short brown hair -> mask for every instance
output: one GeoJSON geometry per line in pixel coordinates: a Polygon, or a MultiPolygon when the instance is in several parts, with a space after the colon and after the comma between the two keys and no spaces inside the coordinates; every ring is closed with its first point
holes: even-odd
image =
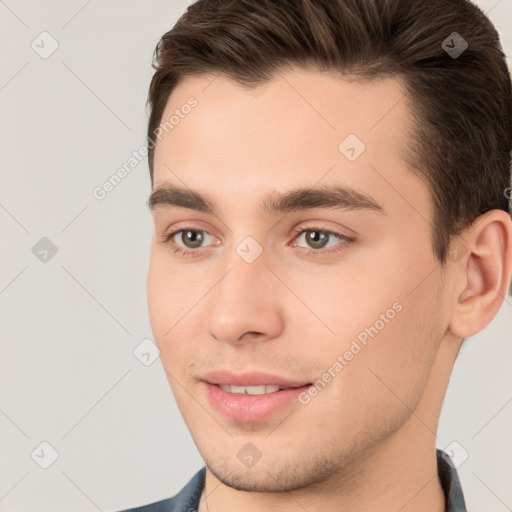
{"type": "Polygon", "coordinates": [[[410,165],[428,185],[433,205],[432,238],[433,250],[440,262],[445,263],[452,236],[460,233],[479,216],[493,208],[511,212],[506,190],[511,185],[512,103],[511,80],[497,31],[480,9],[466,0],[201,0],[192,4],[171,30],[163,35],[155,50],[153,66],[156,70],[150,85],[148,100],[151,109],[148,127],[148,157],[152,186],[155,135],[170,94],[178,82],[186,77],[208,73],[221,73],[247,87],[255,87],[269,80],[285,68],[296,66],[308,69],[324,70],[360,80],[394,76],[403,80],[415,122],[415,132],[410,144],[410,165]],[[469,45],[458,57],[451,55],[441,46],[446,39],[452,48],[454,31],[469,45]]]}

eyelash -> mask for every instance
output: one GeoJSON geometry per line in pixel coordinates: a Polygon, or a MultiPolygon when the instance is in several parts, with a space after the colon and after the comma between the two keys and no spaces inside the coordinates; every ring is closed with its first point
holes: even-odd
{"type": "MultiPolygon", "coordinates": [[[[192,249],[188,249],[178,246],[172,240],[173,237],[178,234],[187,231],[191,231],[197,233],[205,233],[210,234],[206,231],[197,229],[186,228],[182,228],[164,235],[162,238],[162,244],[170,245],[173,250],[173,252],[182,256],[194,256],[202,248],[192,249]]],[[[336,237],[340,239],[340,243],[335,246],[347,245],[355,241],[354,239],[333,231],[322,229],[315,227],[307,227],[301,226],[293,231],[298,234],[294,238],[294,240],[307,231],[312,231],[336,237]]],[[[301,248],[303,253],[307,254],[309,256],[321,256],[327,254],[336,253],[343,249],[328,250],[318,249],[309,249],[301,248]]]]}

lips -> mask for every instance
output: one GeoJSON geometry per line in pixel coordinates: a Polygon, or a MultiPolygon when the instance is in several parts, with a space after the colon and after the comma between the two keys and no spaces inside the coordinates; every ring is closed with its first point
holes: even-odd
{"type": "Polygon", "coordinates": [[[263,372],[254,372],[242,374],[235,374],[226,370],[218,370],[205,373],[201,379],[211,384],[238,386],[260,386],[275,385],[281,388],[297,388],[310,383],[307,381],[298,381],[281,377],[277,375],[263,372]]]}
{"type": "Polygon", "coordinates": [[[228,419],[240,422],[257,422],[272,419],[278,412],[290,407],[298,400],[298,396],[312,384],[304,381],[298,381],[266,373],[256,372],[236,375],[228,371],[219,370],[207,373],[203,377],[203,389],[211,406],[219,413],[228,419]]]}

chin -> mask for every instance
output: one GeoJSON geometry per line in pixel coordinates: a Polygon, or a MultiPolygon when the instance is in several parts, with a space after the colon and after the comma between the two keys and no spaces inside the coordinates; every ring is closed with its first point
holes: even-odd
{"type": "Polygon", "coordinates": [[[218,460],[212,463],[206,462],[207,469],[220,481],[225,485],[240,491],[251,492],[288,492],[318,484],[327,480],[340,470],[335,459],[328,460],[313,458],[308,462],[299,460],[295,463],[285,462],[283,457],[276,460],[260,460],[252,468],[247,468],[240,464],[230,464],[218,460]]]}

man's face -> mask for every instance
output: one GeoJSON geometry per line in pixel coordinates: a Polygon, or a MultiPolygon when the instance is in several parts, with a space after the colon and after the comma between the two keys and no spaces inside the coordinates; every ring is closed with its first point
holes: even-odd
{"type": "MultiPolygon", "coordinates": [[[[161,194],[153,211],[155,227],[148,278],[148,297],[150,320],[163,365],[182,415],[207,466],[221,480],[238,489],[268,491],[290,490],[334,476],[409,423],[423,393],[440,344],[448,326],[441,272],[431,246],[432,210],[426,185],[407,167],[400,152],[407,148],[411,118],[401,83],[394,78],[366,83],[350,82],[333,75],[295,70],[284,73],[257,89],[244,89],[226,77],[201,76],[182,80],[170,97],[161,122],[175,115],[172,128],[157,144],[154,163],[154,189],[170,186],[205,196],[215,212],[199,211],[185,194],[161,194]],[[238,393],[244,390],[218,385],[271,384],[295,388],[254,396],[238,393]],[[343,189],[327,206],[321,192],[331,191],[343,189]],[[298,189],[307,191],[285,202],[278,198],[298,189]],[[198,103],[192,108],[183,108],[192,95],[198,103]],[[166,235],[178,232],[165,243],[166,235]]],[[[425,437],[435,435],[423,425],[425,437]]]]}

